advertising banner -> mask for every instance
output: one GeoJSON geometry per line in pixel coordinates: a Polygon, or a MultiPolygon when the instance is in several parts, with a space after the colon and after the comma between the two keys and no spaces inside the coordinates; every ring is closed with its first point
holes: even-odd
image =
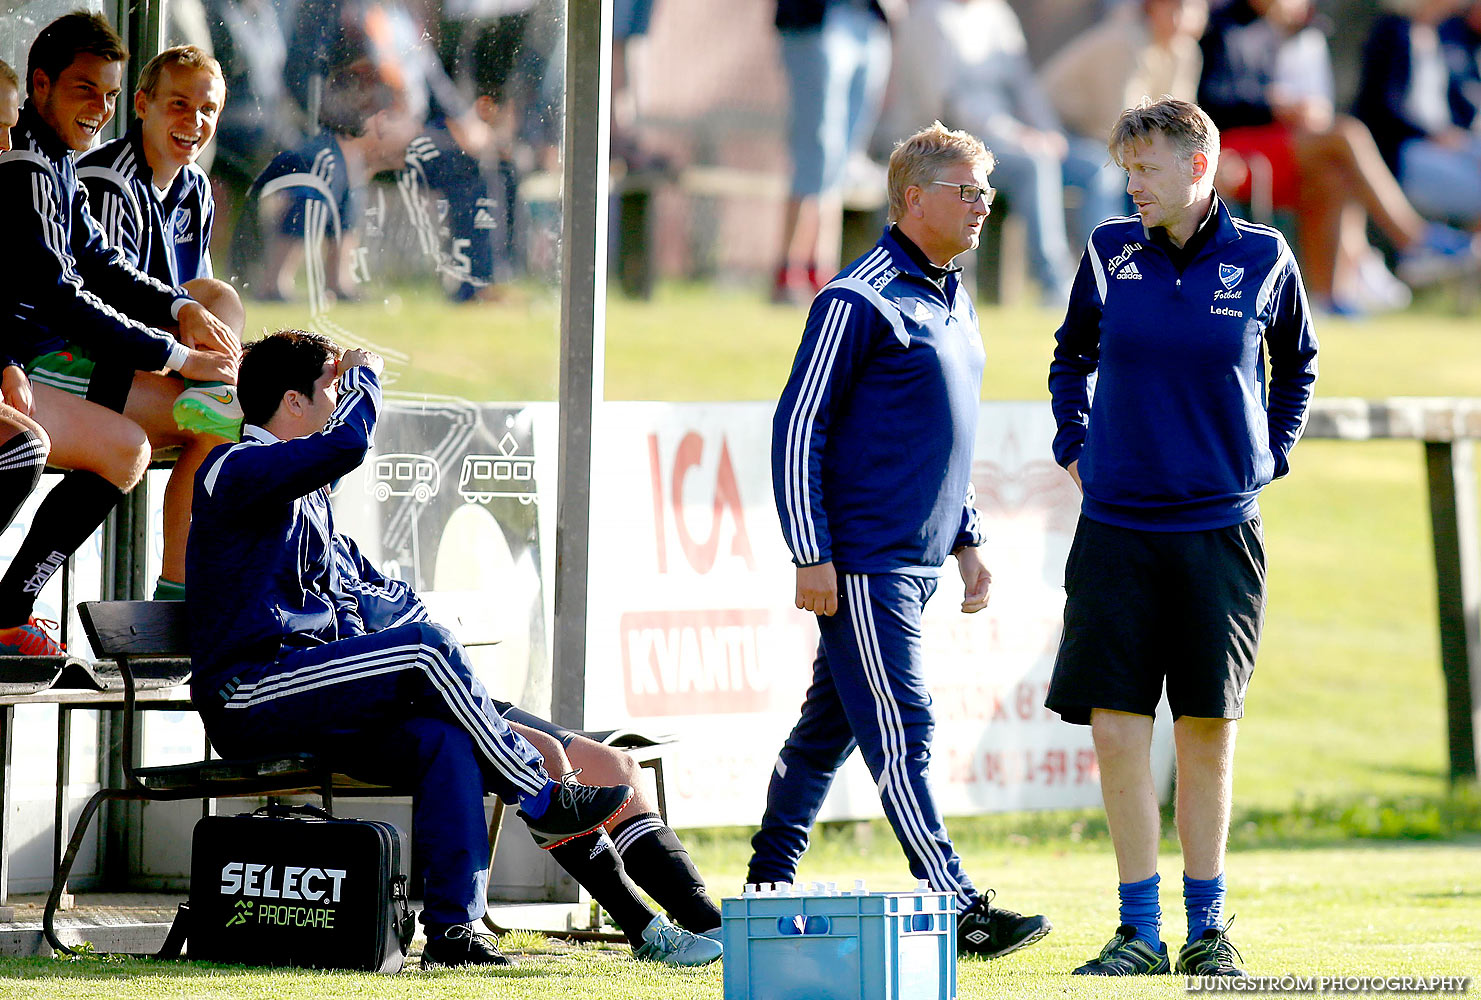
{"type": "MultiPolygon", "coordinates": [[[[818,635],[813,617],[794,608],[794,569],[779,530],[769,479],[771,403],[684,404],[608,403],[595,427],[587,693],[588,728],[623,726],[680,737],[665,763],[670,820],[675,826],[753,824],[759,820],[772,767],[809,684],[818,635]]],[[[981,408],[972,480],[989,535],[984,558],[993,575],[991,604],[973,616],[959,612],[962,584],[950,559],[924,621],[924,658],[936,716],[932,780],[946,814],[1098,805],[1098,770],[1087,728],[1066,725],[1042,706],[1061,626],[1064,563],[1078,517],[1079,491],[1048,454],[1054,420],[1044,403],[988,403],[981,408]]],[[[856,754],[838,778],[821,815],[825,819],[865,818],[882,814],[873,782],[856,754]]],[[[1159,725],[1153,763],[1165,797],[1171,774],[1170,729],[1159,725]]]]}

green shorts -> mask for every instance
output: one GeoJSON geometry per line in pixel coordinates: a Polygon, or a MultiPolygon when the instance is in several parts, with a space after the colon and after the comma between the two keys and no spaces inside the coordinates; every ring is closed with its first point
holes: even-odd
{"type": "Polygon", "coordinates": [[[72,349],[52,352],[35,357],[24,367],[31,382],[46,385],[86,399],[95,368],[95,362],[82,350],[68,345],[72,349]]]}

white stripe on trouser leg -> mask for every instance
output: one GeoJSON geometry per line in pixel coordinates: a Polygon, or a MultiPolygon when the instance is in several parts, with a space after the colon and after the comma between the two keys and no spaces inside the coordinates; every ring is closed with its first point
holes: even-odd
{"type": "Polygon", "coordinates": [[[847,577],[850,584],[851,609],[860,661],[875,699],[876,719],[880,729],[885,759],[879,782],[882,792],[893,800],[902,826],[915,852],[938,886],[952,888],[965,898],[960,886],[951,875],[935,845],[934,837],[925,822],[910,779],[903,723],[884,666],[872,613],[867,576],[847,577]]]}
{"type": "Polygon", "coordinates": [[[423,645],[423,653],[430,665],[429,675],[455,713],[459,712],[459,702],[470,732],[477,740],[485,744],[489,761],[514,785],[532,794],[540,792],[549,780],[532,771],[532,766],[503,741],[478,709],[470,691],[462,685],[455,671],[438,650],[423,645]]]}
{"type": "Polygon", "coordinates": [[[880,650],[869,596],[867,575],[845,574],[845,581],[860,660],[873,696],[885,759],[880,781],[893,801],[900,825],[916,855],[930,874],[933,885],[952,892],[967,903],[971,902],[970,896],[950,872],[947,862],[926,822],[910,779],[905,733],[898,706],[890,686],[880,650]]]}
{"type": "Polygon", "coordinates": [[[409,667],[420,647],[419,643],[370,650],[341,658],[326,661],[269,677],[261,681],[242,684],[233,695],[227,707],[246,707],[267,702],[286,695],[297,694],[335,683],[347,678],[369,676],[369,667],[382,667],[374,673],[384,673],[409,667]]]}
{"type": "Polygon", "coordinates": [[[463,686],[456,672],[437,649],[424,644],[414,643],[362,653],[301,668],[255,684],[244,684],[233,693],[225,707],[229,709],[240,709],[262,705],[274,700],[356,680],[418,668],[425,674],[455,719],[473,738],[488,761],[518,789],[534,794],[544,787],[545,781],[527,762],[502,740],[476,706],[469,690],[463,686]]]}
{"type": "Polygon", "coordinates": [[[935,877],[933,881],[938,887],[951,891],[968,906],[974,900],[950,871],[947,857],[939,851],[933,832],[927,826],[909,771],[909,758],[903,722],[884,665],[873,617],[867,576],[860,575],[854,581],[854,620],[860,658],[876,702],[876,718],[880,727],[886,758],[880,783],[890,796],[923,864],[935,877]]]}

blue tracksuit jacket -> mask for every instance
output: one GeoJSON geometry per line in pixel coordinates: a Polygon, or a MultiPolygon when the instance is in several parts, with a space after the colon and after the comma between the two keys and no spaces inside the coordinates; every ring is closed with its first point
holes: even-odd
{"type": "Polygon", "coordinates": [[[411,586],[403,580],[387,578],[362,554],[356,542],[347,535],[334,533],[332,555],[335,564],[336,581],[341,591],[352,599],[365,631],[371,634],[413,622],[431,621],[427,609],[411,586]]]}
{"type": "Polygon", "coordinates": [[[153,174],[144,151],[141,127],[136,121],[125,136],[102,145],[77,158],[77,176],[88,188],[89,207],[110,241],[136,268],[173,287],[195,279],[212,276],[209,248],[214,218],[214,200],[206,173],[193,163],[180,170],[163,202],[155,195],[152,185],[153,174]]]}
{"type": "Polygon", "coordinates": [[[1135,217],[1107,220],[1093,231],[1077,273],[1064,323],[1060,328],[1048,381],[1058,428],[1053,455],[1063,467],[1076,460],[1084,488],[1083,514],[1093,519],[1129,528],[1172,531],[1206,530],[1241,523],[1257,514],[1260,488],[1288,471],[1288,455],[1302,431],[1316,373],[1317,346],[1299,270],[1283,237],[1273,228],[1234,219],[1219,200],[1214,233],[1181,272],[1135,217]],[[1267,391],[1264,361],[1268,348],[1270,373],[1267,391]]]}
{"type": "Polygon", "coordinates": [[[984,358],[975,310],[956,273],[949,274],[944,291],[930,280],[887,231],[873,249],[843,270],[813,301],[799,350],[774,417],[772,443],[773,489],[784,535],[797,566],[833,562],[839,572],[936,575],[946,556],[961,546],[981,544],[982,537],[972,504],[970,477],[984,358]]]}
{"type": "Polygon", "coordinates": [[[137,271],[108,240],[89,211],[86,191],[78,182],[71,153],[28,103],[11,133],[12,149],[0,154],[0,204],[7,206],[6,226],[8,259],[0,290],[0,317],[6,329],[0,340],[0,365],[22,364],[39,355],[80,343],[98,360],[115,361],[143,371],[182,365],[188,355],[185,346],[152,325],[169,324],[178,305],[190,301],[183,289],[172,288],[137,271]]]}
{"type": "Polygon", "coordinates": [[[289,195],[290,203],[279,224],[279,231],[290,238],[318,240],[330,235],[337,242],[344,232],[358,228],[361,206],[349,178],[343,152],[334,134],[326,131],[311,138],[295,149],[278,153],[254,181],[248,198],[264,199],[281,191],[289,195]]]}
{"type": "Polygon", "coordinates": [[[240,443],[215,448],[197,473],[190,540],[187,549],[194,691],[213,693],[235,665],[251,661],[271,661],[282,646],[311,646],[366,633],[353,602],[337,584],[332,546],[333,522],[327,487],[362,464],[371,447],[382,394],[376,375],[359,365],[341,375],[339,401],[326,428],[318,433],[284,442],[262,428],[247,424],[240,443]]]}

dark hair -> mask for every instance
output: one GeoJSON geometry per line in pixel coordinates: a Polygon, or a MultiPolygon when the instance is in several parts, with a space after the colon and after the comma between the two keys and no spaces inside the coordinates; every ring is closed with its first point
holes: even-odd
{"type": "Polygon", "coordinates": [[[519,27],[516,18],[505,18],[482,32],[475,41],[471,51],[472,69],[471,77],[476,96],[487,96],[499,103],[504,103],[509,82],[521,57],[522,40],[519,36],[519,27]]]}
{"type": "Polygon", "coordinates": [[[297,330],[282,330],[245,345],[238,373],[238,393],[246,423],[264,426],[277,411],[287,390],[295,390],[305,395],[311,395],[316,381],[322,376],[325,363],[339,358],[341,351],[335,342],[321,334],[297,330]]]}
{"type": "Polygon", "coordinates": [[[29,50],[26,84],[26,94],[31,97],[35,72],[41,69],[52,84],[74,62],[79,54],[93,54],[111,62],[123,62],[129,58],[129,53],[121,38],[103,16],[83,10],[76,10],[58,18],[43,28],[29,50]]]}
{"type": "Polygon", "coordinates": [[[379,112],[393,108],[400,102],[400,96],[392,86],[385,82],[367,61],[361,60],[334,71],[326,81],[319,113],[319,123],[324,129],[338,134],[356,137],[363,135],[368,121],[379,112]]]}

